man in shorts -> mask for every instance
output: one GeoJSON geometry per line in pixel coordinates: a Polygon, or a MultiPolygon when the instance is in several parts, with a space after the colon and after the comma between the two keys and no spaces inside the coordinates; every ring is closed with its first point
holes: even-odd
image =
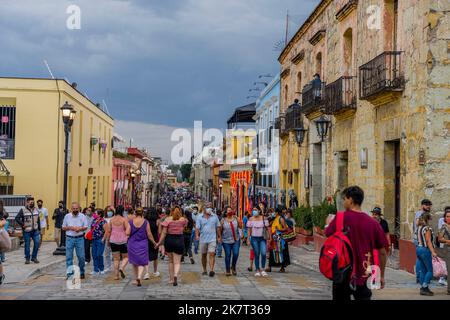
{"type": "Polygon", "coordinates": [[[209,276],[213,278],[215,274],[214,270],[215,262],[215,257],[217,242],[221,242],[221,237],[218,231],[220,224],[218,217],[213,212],[212,208],[208,207],[203,214],[201,214],[197,217],[196,226],[196,239],[199,243],[200,251],[202,255],[202,263],[203,271],[202,275],[207,275],[207,257],[209,254],[209,263],[210,269],[209,276]]]}

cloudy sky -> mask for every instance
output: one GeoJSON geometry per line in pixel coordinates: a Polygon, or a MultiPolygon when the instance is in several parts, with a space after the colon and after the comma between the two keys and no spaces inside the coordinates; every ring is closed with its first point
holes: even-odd
{"type": "Polygon", "coordinates": [[[50,77],[43,60],[47,60],[54,75],[78,83],[78,88],[94,101],[106,101],[110,113],[117,122],[117,132],[126,139],[134,138],[135,143],[150,149],[154,153],[167,158],[171,131],[177,127],[190,128],[195,120],[202,120],[205,128],[224,128],[228,118],[236,107],[253,101],[246,99],[259,74],[276,74],[279,70],[277,59],[280,52],[273,49],[276,43],[284,39],[286,12],[291,12],[290,35],[293,35],[320,0],[75,0],[0,0],[0,39],[1,55],[0,64],[1,76],[36,77],[50,77]],[[81,30],[69,30],[65,24],[70,15],[66,11],[70,4],[76,4],[81,10],[81,30]]]}

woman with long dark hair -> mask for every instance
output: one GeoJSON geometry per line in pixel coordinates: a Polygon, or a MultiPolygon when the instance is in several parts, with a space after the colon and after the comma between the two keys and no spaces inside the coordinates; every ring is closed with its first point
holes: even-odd
{"type": "Polygon", "coordinates": [[[184,217],[188,222],[183,231],[185,250],[184,248],[184,253],[181,262],[184,262],[184,258],[185,256],[189,256],[191,264],[194,264],[195,262],[193,258],[192,249],[192,232],[194,227],[194,223],[193,219],[192,214],[189,210],[184,210],[184,217]]]}
{"type": "Polygon", "coordinates": [[[283,210],[279,207],[275,211],[276,215],[272,222],[271,231],[271,248],[269,258],[269,268],[276,267],[280,267],[280,272],[284,273],[287,266],[290,265],[290,258],[288,245],[286,241],[282,238],[282,233],[288,230],[288,227],[285,218],[283,214],[283,210]]]}
{"type": "Polygon", "coordinates": [[[127,219],[123,217],[124,207],[120,205],[116,209],[114,217],[110,220],[108,224],[109,230],[109,242],[111,250],[113,256],[114,270],[114,279],[119,281],[119,273],[123,280],[125,276],[124,271],[128,262],[128,250],[127,246],[128,236],[126,235],[130,233],[130,225],[127,219]]]}
{"type": "MultiPolygon", "coordinates": [[[[161,221],[159,217],[158,211],[153,207],[146,211],[145,218],[149,223],[151,232],[156,242],[158,242],[160,235],[161,221]]],[[[158,255],[159,249],[154,247],[149,241],[149,262],[153,262],[153,277],[158,277],[161,275],[158,271],[158,255]]],[[[149,271],[149,263],[145,268],[144,280],[148,280],[150,278],[149,271]]]]}

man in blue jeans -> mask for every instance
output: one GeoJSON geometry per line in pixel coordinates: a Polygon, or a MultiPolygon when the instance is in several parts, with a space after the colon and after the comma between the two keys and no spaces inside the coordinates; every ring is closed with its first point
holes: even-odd
{"type": "MultiPolygon", "coordinates": [[[[415,213],[415,217],[413,227],[413,241],[417,250],[418,242],[416,232],[418,225],[419,218],[421,217],[423,213],[431,213],[432,203],[429,199],[423,199],[421,202],[421,210],[420,210],[415,213]]],[[[420,283],[421,264],[418,258],[416,258],[416,271],[415,269],[416,277],[416,283],[420,283]]]]}
{"type": "Polygon", "coordinates": [[[27,200],[26,206],[19,211],[15,219],[16,223],[22,227],[23,233],[24,244],[25,264],[30,264],[30,254],[31,240],[33,240],[33,250],[31,256],[31,260],[35,263],[39,263],[37,257],[40,244],[41,223],[39,216],[39,212],[35,206],[33,197],[29,197],[27,200]]]}
{"type": "Polygon", "coordinates": [[[67,280],[73,273],[73,250],[75,249],[78,260],[78,263],[80,271],[80,279],[85,279],[85,259],[84,238],[84,234],[88,227],[86,216],[80,212],[79,204],[75,201],[72,205],[71,212],[65,215],[63,222],[62,228],[66,233],[66,258],[67,276],[67,280]]]}

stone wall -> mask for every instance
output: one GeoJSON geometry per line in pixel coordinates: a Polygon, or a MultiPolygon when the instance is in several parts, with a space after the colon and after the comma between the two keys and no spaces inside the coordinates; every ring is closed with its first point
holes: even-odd
{"type": "MultiPolygon", "coordinates": [[[[322,80],[330,83],[344,75],[356,76],[359,84],[359,67],[385,51],[396,50],[403,51],[402,58],[406,89],[398,93],[385,94],[382,99],[369,101],[357,99],[357,111],[330,117],[332,124],[330,134],[322,145],[324,153],[322,160],[326,162],[322,169],[323,197],[335,194],[339,181],[337,156],[342,152],[348,151],[348,185],[357,184],[365,190],[364,210],[368,211],[375,205],[382,206],[393,233],[395,224],[394,178],[395,174],[395,145],[399,144],[400,174],[400,222],[399,231],[402,238],[409,238],[414,214],[420,206],[420,200],[426,197],[432,199],[436,213],[442,212],[445,205],[450,205],[450,109],[449,105],[450,87],[449,55],[450,51],[449,1],[441,0],[434,1],[424,0],[398,1],[397,36],[393,37],[394,23],[394,0],[358,1],[357,8],[351,12],[341,21],[336,20],[336,14],[348,1],[338,1],[332,2],[324,0],[310,18],[308,28],[303,27],[279,59],[283,70],[290,69],[289,75],[281,80],[281,87],[297,88],[297,74],[301,71],[302,87],[310,81],[316,71],[316,54],[322,52],[322,80]],[[367,24],[369,17],[366,11],[370,5],[379,6],[381,29],[370,29],[367,24]],[[352,59],[351,68],[345,67],[348,57],[344,53],[344,33],[348,32],[352,28],[352,59]],[[313,46],[308,40],[321,29],[326,29],[326,36],[313,46]],[[360,153],[362,148],[367,148],[368,168],[361,168],[360,153]],[[292,56],[305,49],[305,58],[297,64],[291,61],[292,56]]],[[[301,178],[299,182],[300,200],[305,202],[309,190],[304,188],[304,160],[309,159],[313,167],[313,144],[318,142],[314,120],[320,113],[303,119],[309,131],[301,150],[299,165],[301,178]]],[[[293,90],[288,90],[288,99],[282,101],[282,111],[300,95],[293,90]]]]}

